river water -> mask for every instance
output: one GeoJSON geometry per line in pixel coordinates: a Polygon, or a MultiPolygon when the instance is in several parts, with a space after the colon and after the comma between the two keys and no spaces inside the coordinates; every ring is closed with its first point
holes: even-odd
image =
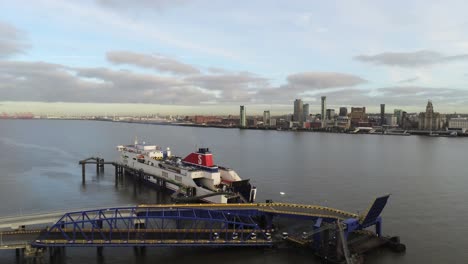
{"type": "MultiPolygon", "coordinates": [[[[362,135],[185,127],[86,121],[29,120],[0,120],[0,216],[13,215],[70,208],[85,208],[144,203],[169,202],[168,198],[149,188],[139,188],[136,192],[130,183],[125,186],[115,186],[112,166],[102,175],[97,177],[94,166],[87,168],[87,185],[82,185],[78,160],[97,155],[110,161],[117,159],[116,145],[132,143],[136,135],[142,141],[170,147],[175,155],[183,156],[199,147],[210,147],[216,163],[235,169],[241,177],[250,179],[258,189],[257,201],[271,199],[275,201],[324,205],[354,212],[363,212],[376,196],[391,193],[391,198],[383,213],[383,233],[390,235],[399,235],[408,248],[406,254],[397,254],[386,251],[378,252],[366,257],[367,263],[468,263],[468,191],[467,158],[468,142],[467,138],[447,138],[362,135]]],[[[183,249],[149,248],[145,256],[134,256],[132,249],[104,249],[104,258],[97,258],[95,249],[68,249],[62,263],[221,263],[320,263],[306,252],[295,250],[221,249],[183,249]]],[[[11,263],[15,261],[14,251],[0,251],[0,263],[11,263]]]]}

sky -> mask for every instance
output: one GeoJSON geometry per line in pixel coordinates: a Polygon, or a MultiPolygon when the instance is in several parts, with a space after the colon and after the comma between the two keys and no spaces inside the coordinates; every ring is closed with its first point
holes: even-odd
{"type": "Polygon", "coordinates": [[[292,0],[288,1],[136,0],[79,0],[61,1],[57,0],[13,1],[0,0],[0,112],[18,112],[86,114],[99,113],[227,114],[238,115],[240,105],[246,105],[248,114],[257,114],[269,109],[274,114],[292,113],[294,98],[300,98],[311,105],[311,112],[319,112],[320,96],[327,96],[327,108],[337,108],[341,106],[365,106],[371,111],[377,112],[381,103],[386,104],[388,113],[398,108],[411,112],[424,111],[427,100],[432,100],[436,111],[447,113],[468,111],[468,1],[322,1],[292,0]]]}

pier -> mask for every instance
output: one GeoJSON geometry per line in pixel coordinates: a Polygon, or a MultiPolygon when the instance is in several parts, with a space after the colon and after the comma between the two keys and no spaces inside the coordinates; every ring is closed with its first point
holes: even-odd
{"type": "MultiPolygon", "coordinates": [[[[83,166],[82,167],[82,182],[85,183],[86,179],[86,165],[89,164],[95,164],[96,166],[96,174],[98,175],[105,170],[104,169],[104,168],[106,164],[115,166],[115,162],[107,162],[103,159],[98,157],[92,157],[82,160],[79,161],[79,165],[83,166]]],[[[117,174],[117,166],[116,168],[116,176],[117,174]]]]}
{"type": "Polygon", "coordinates": [[[149,179],[149,177],[154,178],[153,186],[160,190],[164,190],[168,182],[179,187],[179,190],[183,190],[183,194],[178,191],[172,194],[171,197],[174,202],[194,202],[207,197],[219,195],[227,195],[231,198],[235,198],[243,202],[247,202],[239,193],[222,191],[224,192],[218,192],[211,194],[196,196],[194,187],[185,185],[179,182],[163,177],[160,175],[152,174],[141,169],[135,169],[123,163],[114,161],[108,162],[99,157],[92,157],[79,161],[79,165],[82,166],[82,185],[86,184],[86,164],[96,165],[96,175],[98,175],[104,171],[104,165],[110,165],[114,166],[115,172],[115,182],[116,186],[122,181],[124,176],[132,176],[134,180],[138,182],[149,179]]]}
{"type": "MultiPolygon", "coordinates": [[[[82,247],[95,248],[97,256],[104,256],[106,247],[133,248],[136,255],[140,255],[150,248],[155,251],[159,247],[244,247],[267,248],[297,247],[310,252],[329,263],[364,263],[365,254],[379,248],[388,248],[395,252],[404,252],[406,248],[399,238],[384,235],[381,214],[389,199],[389,194],[375,199],[364,214],[356,214],[348,211],[317,205],[286,203],[277,203],[269,200],[265,203],[191,204],[144,204],[122,207],[106,207],[69,210],[0,218],[0,250],[15,250],[17,258],[26,257],[41,258],[48,252],[51,258],[64,257],[66,248],[82,247]]],[[[120,162],[110,162],[98,157],[81,160],[83,185],[86,181],[86,165],[96,165],[97,174],[101,173],[106,165],[114,165],[116,184],[127,174],[132,176],[136,181],[154,177],[156,186],[163,188],[169,179],[131,168],[120,162]]],[[[178,201],[192,201],[197,198],[186,196],[178,201]]],[[[179,188],[189,188],[178,183],[179,188]]]]}
{"type": "Polygon", "coordinates": [[[386,195],[376,199],[365,214],[360,215],[337,209],[315,205],[284,203],[222,204],[143,204],[127,207],[116,207],[68,211],[0,218],[0,230],[11,229],[1,232],[3,249],[18,249],[17,254],[42,254],[47,251],[54,253],[61,252],[68,247],[92,247],[97,249],[97,254],[102,256],[104,247],[132,247],[139,251],[147,247],[274,247],[285,245],[303,248],[332,263],[361,263],[362,256],[373,249],[387,246],[398,253],[406,250],[397,237],[388,237],[383,235],[381,213],[390,197],[386,195]],[[299,231],[291,231],[288,226],[291,220],[302,227],[299,231]],[[48,227],[37,228],[42,224],[48,227]]]}

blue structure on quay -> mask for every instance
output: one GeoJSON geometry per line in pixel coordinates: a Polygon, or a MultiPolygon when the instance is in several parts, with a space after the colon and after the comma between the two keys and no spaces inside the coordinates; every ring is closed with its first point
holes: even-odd
{"type": "Polygon", "coordinates": [[[84,210],[62,213],[58,212],[0,218],[0,228],[12,228],[17,230],[2,232],[2,249],[17,249],[17,253],[23,248],[28,252],[42,252],[47,248],[52,255],[66,247],[96,247],[101,255],[104,247],[132,247],[142,250],[147,247],[271,247],[290,243],[310,250],[320,257],[336,263],[357,263],[353,259],[374,248],[387,245],[396,251],[404,251],[405,247],[397,237],[390,238],[382,235],[382,220],[381,213],[390,196],[386,195],[376,199],[365,214],[361,215],[323,206],[285,203],[227,204],[181,204],[143,205],[84,210]],[[45,228],[36,227],[52,222],[52,226],[45,228]]]}

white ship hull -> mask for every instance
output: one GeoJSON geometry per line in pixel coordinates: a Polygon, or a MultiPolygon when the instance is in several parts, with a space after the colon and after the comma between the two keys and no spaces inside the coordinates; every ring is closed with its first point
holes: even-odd
{"type": "MultiPolygon", "coordinates": [[[[156,177],[150,176],[153,175],[159,176],[159,177],[167,180],[164,186],[168,189],[175,192],[180,190],[178,186],[170,182],[179,182],[179,183],[186,186],[195,187],[197,196],[201,196],[211,194],[215,192],[199,186],[198,187],[192,178],[188,177],[184,174],[171,171],[164,169],[158,167],[159,162],[155,160],[154,161],[150,161],[150,165],[138,162],[137,159],[138,154],[134,153],[128,153],[128,152],[121,156],[121,162],[125,165],[136,170],[143,170],[144,173],[150,174],[147,179],[143,179],[151,184],[157,185],[158,182],[156,177]],[[128,158],[124,158],[124,156],[128,156],[128,158]]],[[[228,198],[224,195],[217,195],[200,199],[209,203],[228,203],[228,198]]]]}
{"type": "Polygon", "coordinates": [[[117,148],[120,153],[120,162],[129,168],[134,172],[143,180],[149,183],[177,192],[177,196],[182,195],[186,197],[175,197],[180,200],[201,200],[210,203],[249,202],[254,202],[256,194],[256,188],[251,186],[248,180],[242,180],[234,170],[215,165],[213,161],[213,155],[208,148],[201,148],[182,159],[181,157],[173,156],[169,148],[162,150],[159,146],[153,145],[140,144],[136,140],[134,145],[118,146],[117,148]]]}

